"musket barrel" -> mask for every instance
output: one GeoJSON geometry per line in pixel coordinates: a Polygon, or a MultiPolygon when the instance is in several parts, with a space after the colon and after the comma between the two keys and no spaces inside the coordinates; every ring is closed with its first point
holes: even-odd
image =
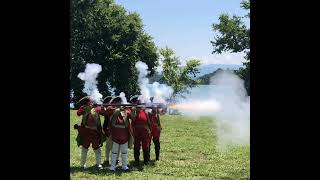
{"type": "Polygon", "coordinates": [[[137,106],[137,104],[101,104],[104,106],[137,106]]]}

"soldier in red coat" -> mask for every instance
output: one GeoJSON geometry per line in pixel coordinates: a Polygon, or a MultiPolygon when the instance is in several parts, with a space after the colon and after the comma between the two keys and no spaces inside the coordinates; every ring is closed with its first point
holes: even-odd
{"type": "Polygon", "coordinates": [[[81,106],[77,112],[77,115],[80,116],[82,115],[82,120],[81,125],[78,129],[81,140],[82,149],[81,154],[81,164],[80,162],[81,167],[85,168],[86,167],[85,163],[86,163],[88,149],[90,145],[91,144],[95,154],[97,167],[101,170],[103,168],[101,164],[101,151],[100,147],[102,146],[102,128],[100,120],[100,114],[102,113],[102,109],[100,106],[96,107],[93,107],[92,102],[90,98],[86,98],[82,100],[83,104],[85,104],[81,106]]]}
{"type": "MultiPolygon", "coordinates": [[[[104,164],[107,165],[109,165],[110,155],[112,147],[112,140],[110,135],[110,131],[108,125],[111,117],[114,111],[114,108],[111,106],[105,106],[106,111],[104,115],[103,131],[105,136],[106,136],[105,156],[105,160],[104,164]]],[[[106,96],[108,97],[104,98],[103,103],[107,104],[111,103],[109,102],[115,97],[110,96],[106,96]]]]}
{"type": "Polygon", "coordinates": [[[129,116],[126,110],[122,107],[115,109],[113,114],[110,120],[109,126],[111,131],[111,137],[113,142],[112,149],[112,154],[110,170],[115,171],[117,158],[118,156],[119,150],[120,148],[121,153],[122,165],[122,169],[126,171],[129,171],[128,164],[128,142],[130,137],[131,131],[130,125],[129,116]]]}
{"type": "Polygon", "coordinates": [[[132,126],[134,130],[134,151],[135,165],[139,165],[140,147],[142,145],[143,152],[144,164],[148,164],[148,163],[150,159],[149,149],[150,141],[150,121],[148,115],[143,106],[137,106],[136,110],[132,113],[132,126]]]}
{"type": "Polygon", "coordinates": [[[155,146],[155,150],[156,160],[159,160],[160,150],[160,134],[162,129],[160,121],[159,109],[157,107],[153,107],[151,113],[149,113],[149,117],[151,124],[151,133],[150,146],[151,144],[151,139],[152,139],[155,146]]]}

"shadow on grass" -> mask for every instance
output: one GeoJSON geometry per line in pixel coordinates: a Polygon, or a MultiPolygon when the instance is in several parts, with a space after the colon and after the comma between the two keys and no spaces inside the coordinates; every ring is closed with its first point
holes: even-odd
{"type": "Polygon", "coordinates": [[[104,168],[103,170],[99,170],[98,171],[97,166],[86,167],[88,168],[84,169],[80,167],[70,167],[70,172],[71,174],[75,173],[80,172],[91,174],[104,176],[107,175],[111,175],[115,174],[116,176],[120,176],[124,173],[130,173],[135,171],[139,171],[141,172],[143,171],[145,166],[155,167],[155,160],[150,160],[149,164],[145,165],[143,163],[141,160],[139,166],[134,166],[134,161],[130,161],[128,165],[128,166],[130,170],[129,172],[122,170],[121,166],[119,166],[117,167],[115,172],[110,171],[109,168],[111,166],[103,166],[104,168]]]}
{"type": "Polygon", "coordinates": [[[75,173],[80,172],[91,174],[100,175],[110,175],[115,174],[108,169],[109,168],[104,168],[103,170],[99,170],[98,171],[97,166],[92,166],[90,167],[86,167],[88,168],[84,169],[80,167],[70,167],[70,172],[71,174],[75,173]]]}

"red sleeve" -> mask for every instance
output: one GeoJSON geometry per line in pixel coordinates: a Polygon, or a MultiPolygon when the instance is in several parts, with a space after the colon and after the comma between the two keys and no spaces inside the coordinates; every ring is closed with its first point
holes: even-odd
{"type": "Polygon", "coordinates": [[[82,106],[78,109],[77,114],[79,116],[80,116],[84,114],[84,107],[82,106]]]}
{"type": "Polygon", "coordinates": [[[149,115],[149,113],[145,112],[146,114],[147,120],[147,124],[149,127],[150,129],[151,127],[151,123],[149,115]]]}

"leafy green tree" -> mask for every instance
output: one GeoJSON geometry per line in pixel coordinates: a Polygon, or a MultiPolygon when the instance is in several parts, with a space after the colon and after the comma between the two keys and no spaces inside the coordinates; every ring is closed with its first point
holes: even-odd
{"type": "Polygon", "coordinates": [[[200,61],[196,59],[191,59],[186,62],[186,66],[182,67],[179,59],[175,54],[173,50],[167,47],[160,49],[160,55],[162,56],[163,72],[163,79],[165,83],[172,87],[174,91],[171,100],[175,100],[178,95],[181,95],[183,98],[182,93],[187,92],[189,92],[188,89],[196,86],[199,84],[199,80],[192,78],[192,76],[196,78],[196,74],[200,72],[199,71],[197,67],[200,65],[200,61]]]}
{"type": "MultiPolygon", "coordinates": [[[[243,63],[244,67],[239,69],[237,73],[245,82],[245,88],[250,96],[250,28],[245,25],[243,19],[250,17],[250,12],[243,17],[233,15],[231,18],[229,15],[225,14],[220,15],[219,19],[219,23],[214,23],[212,26],[214,31],[219,32],[214,41],[211,41],[214,49],[212,53],[221,53],[225,51],[230,51],[235,53],[238,52],[245,52],[246,54],[245,56],[246,62],[243,63]]],[[[250,1],[245,0],[241,2],[241,7],[246,10],[250,11],[250,1]]]]}
{"type": "Polygon", "coordinates": [[[71,33],[70,42],[71,48],[70,53],[71,57],[70,68],[70,85],[75,95],[71,99],[72,103],[78,100],[85,94],[82,91],[84,83],[77,77],[78,73],[84,71],[86,63],[96,63],[102,65],[102,71],[98,77],[98,88],[100,93],[104,96],[110,95],[106,82],[116,89],[115,93],[118,94],[123,91],[129,96],[138,93],[139,89],[137,83],[137,72],[135,68],[135,63],[139,61],[145,62],[151,70],[151,74],[154,74],[154,69],[158,64],[159,55],[151,36],[144,32],[141,19],[137,13],[128,12],[121,6],[115,4],[113,0],[71,0],[71,33]]]}

